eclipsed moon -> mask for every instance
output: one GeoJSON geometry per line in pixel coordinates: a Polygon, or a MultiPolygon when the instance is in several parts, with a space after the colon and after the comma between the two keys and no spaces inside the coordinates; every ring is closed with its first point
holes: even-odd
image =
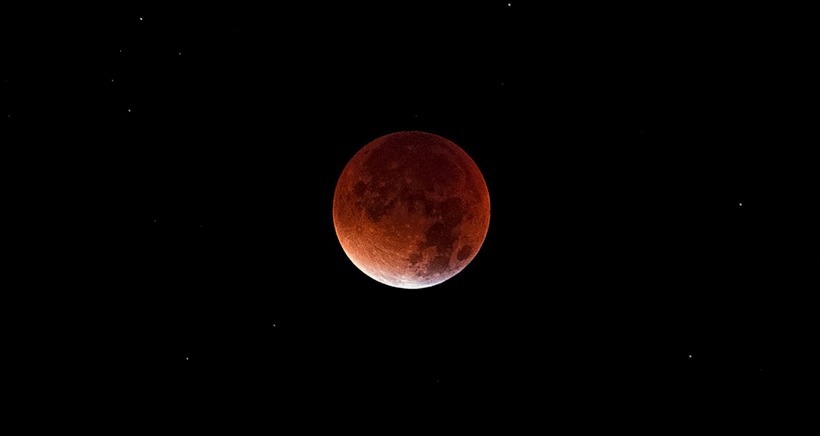
{"type": "Polygon", "coordinates": [[[448,280],[463,270],[476,255],[483,243],[489,227],[490,211],[489,192],[479,168],[466,152],[452,142],[438,135],[416,131],[408,131],[389,134],[375,139],[356,153],[344,168],[336,186],[333,204],[333,217],[336,234],[345,253],[356,267],[374,280],[393,287],[412,289],[430,287],[448,280]]]}

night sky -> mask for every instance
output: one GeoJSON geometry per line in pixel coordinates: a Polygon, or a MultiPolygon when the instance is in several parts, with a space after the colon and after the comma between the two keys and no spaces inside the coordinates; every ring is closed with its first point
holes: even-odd
{"type": "Polygon", "coordinates": [[[445,8],[440,2],[399,1],[388,4],[283,2],[262,6],[132,7],[23,19],[10,13],[3,17],[4,62],[0,72],[0,134],[10,195],[25,205],[15,217],[38,229],[17,260],[48,259],[54,268],[32,267],[18,306],[35,317],[22,331],[43,328],[40,340],[21,343],[50,358],[32,360],[58,386],[100,386],[99,398],[126,398],[167,410],[193,410],[236,401],[265,408],[277,401],[317,408],[313,401],[334,398],[337,410],[359,396],[429,416],[479,418],[495,423],[558,420],[590,424],[672,415],[677,419],[734,408],[764,415],[780,391],[802,383],[804,373],[818,364],[808,338],[820,264],[817,195],[817,143],[800,132],[809,119],[802,82],[809,60],[799,47],[805,28],[763,11],[535,6],[535,2],[490,2],[445,8]],[[391,289],[368,278],[347,259],[334,233],[331,211],[335,183],[348,160],[371,139],[400,130],[421,130],[444,136],[462,147],[478,163],[489,188],[492,208],[489,232],[482,248],[465,270],[442,285],[420,290],[391,289]]]}

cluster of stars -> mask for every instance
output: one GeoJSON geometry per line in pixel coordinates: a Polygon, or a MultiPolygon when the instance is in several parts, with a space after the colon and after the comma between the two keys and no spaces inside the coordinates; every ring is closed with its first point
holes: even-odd
{"type": "MultiPolygon", "coordinates": [[[[177,50],[177,56],[182,56],[183,52],[181,50],[177,50]]],[[[118,53],[123,53],[126,51],[122,48],[120,48],[119,50],[118,48],[118,53]]],[[[133,108],[127,108],[127,113],[131,113],[133,112],[133,108]]],[[[144,21],[144,17],[138,17],[138,21],[142,22],[144,21]]],[[[110,83],[115,83],[116,79],[114,78],[110,78],[110,83]]]]}

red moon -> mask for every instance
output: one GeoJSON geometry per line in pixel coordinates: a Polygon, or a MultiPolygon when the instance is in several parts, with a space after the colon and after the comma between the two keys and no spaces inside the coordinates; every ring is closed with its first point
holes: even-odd
{"type": "Polygon", "coordinates": [[[466,152],[452,142],[438,135],[416,131],[408,131],[389,134],[375,139],[356,153],[344,168],[336,186],[333,204],[334,227],[342,248],[353,264],[372,279],[393,287],[409,289],[425,288],[442,283],[462,271],[476,255],[483,243],[489,227],[490,211],[489,191],[479,168],[466,152]]]}

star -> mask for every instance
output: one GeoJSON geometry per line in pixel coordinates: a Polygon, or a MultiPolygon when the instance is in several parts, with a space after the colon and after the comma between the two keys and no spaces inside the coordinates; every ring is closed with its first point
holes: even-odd
{"type": "Polygon", "coordinates": [[[507,6],[510,7],[511,7],[511,3],[508,3],[507,6]]]}
{"type": "Polygon", "coordinates": [[[178,55],[180,56],[183,54],[180,52],[178,52],[178,55]]]}
{"type": "Polygon", "coordinates": [[[743,203],[741,202],[737,204],[741,207],[743,206],[743,203]]]}
{"type": "Polygon", "coordinates": [[[694,355],[690,354],[688,355],[689,359],[692,359],[694,357],[692,356],[694,355]]]}
{"type": "Polygon", "coordinates": [[[273,327],[277,327],[277,324],[275,323],[272,324],[273,327]]]}
{"type": "Polygon", "coordinates": [[[142,21],[143,21],[143,17],[139,17],[139,20],[142,21]]]}
{"type": "Polygon", "coordinates": [[[189,360],[189,357],[186,357],[186,361],[189,360]]]}
{"type": "Polygon", "coordinates": [[[127,112],[130,113],[132,112],[132,109],[128,108],[130,109],[127,109],[127,112]]]}

